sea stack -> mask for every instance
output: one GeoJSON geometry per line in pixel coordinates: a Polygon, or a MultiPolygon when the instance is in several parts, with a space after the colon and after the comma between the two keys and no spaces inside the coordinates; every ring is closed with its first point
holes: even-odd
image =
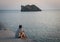
{"type": "Polygon", "coordinates": [[[40,9],[35,5],[27,5],[25,6],[21,5],[21,11],[43,11],[40,9]]]}

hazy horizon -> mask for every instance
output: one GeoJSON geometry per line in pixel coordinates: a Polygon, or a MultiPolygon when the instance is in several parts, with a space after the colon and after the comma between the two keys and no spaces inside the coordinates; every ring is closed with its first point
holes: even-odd
{"type": "Polygon", "coordinates": [[[59,3],[60,5],[60,0],[29,0],[31,1],[27,0],[0,0],[0,10],[20,10],[21,9],[21,5],[33,4],[37,6],[43,10],[50,10],[48,9],[53,10],[53,9],[56,10],[54,9],[60,10],[60,6],[59,3]]]}

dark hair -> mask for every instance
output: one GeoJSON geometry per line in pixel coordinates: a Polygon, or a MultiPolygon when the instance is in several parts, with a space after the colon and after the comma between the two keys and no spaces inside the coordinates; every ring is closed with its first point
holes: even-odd
{"type": "Polygon", "coordinates": [[[22,25],[19,25],[19,29],[22,28],[22,25]]]}

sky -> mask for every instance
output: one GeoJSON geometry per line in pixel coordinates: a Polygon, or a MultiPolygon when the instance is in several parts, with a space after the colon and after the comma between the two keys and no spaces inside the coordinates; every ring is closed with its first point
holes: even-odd
{"type": "Polygon", "coordinates": [[[24,5],[31,4],[29,5],[33,4],[37,6],[43,10],[54,9],[60,9],[60,0],[0,0],[0,10],[20,10],[21,9],[21,5],[24,5]]]}

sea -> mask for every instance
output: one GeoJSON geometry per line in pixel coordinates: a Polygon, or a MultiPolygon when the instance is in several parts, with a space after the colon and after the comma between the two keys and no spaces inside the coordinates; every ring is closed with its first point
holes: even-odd
{"type": "Polygon", "coordinates": [[[29,39],[32,39],[36,42],[60,42],[60,11],[58,10],[56,10],[52,11],[54,10],[50,11],[39,11],[35,12],[37,11],[33,12],[22,12],[19,10],[0,10],[0,28],[6,28],[14,32],[16,32],[19,27],[19,25],[22,25],[23,29],[24,29],[25,33],[29,39]]]}

